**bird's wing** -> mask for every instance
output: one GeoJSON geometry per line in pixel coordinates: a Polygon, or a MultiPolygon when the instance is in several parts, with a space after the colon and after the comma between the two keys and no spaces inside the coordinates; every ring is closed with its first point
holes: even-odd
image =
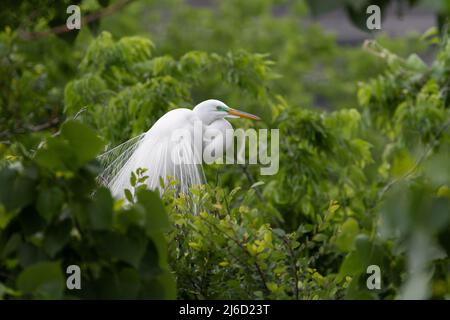
{"type": "Polygon", "coordinates": [[[98,177],[99,182],[107,186],[117,173],[124,165],[127,162],[143,140],[146,134],[147,133],[143,133],[130,139],[119,145],[105,152],[97,157],[97,159],[100,163],[103,169],[102,173],[98,177]]]}
{"type": "Polygon", "coordinates": [[[184,139],[184,133],[193,134],[195,118],[190,109],[176,109],[167,113],[156,122],[147,132],[124,143],[99,156],[100,161],[105,169],[98,179],[109,188],[114,196],[123,197],[125,189],[130,189],[130,174],[140,168],[147,168],[145,184],[152,190],[158,189],[162,195],[165,188],[161,186],[161,180],[167,182],[170,176],[178,182],[177,191],[181,193],[189,194],[189,188],[194,185],[202,184],[205,180],[201,164],[201,153],[196,152],[192,139],[184,139]]]}

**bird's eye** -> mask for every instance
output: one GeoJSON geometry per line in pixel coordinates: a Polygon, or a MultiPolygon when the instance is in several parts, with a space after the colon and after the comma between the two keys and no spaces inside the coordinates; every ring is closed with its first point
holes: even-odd
{"type": "Polygon", "coordinates": [[[217,106],[216,109],[218,111],[227,111],[227,108],[223,106],[217,106]]]}

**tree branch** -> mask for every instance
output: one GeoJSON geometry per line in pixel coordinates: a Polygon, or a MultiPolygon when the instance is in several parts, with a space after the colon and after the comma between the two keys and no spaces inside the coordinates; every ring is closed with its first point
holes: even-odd
{"type": "Polygon", "coordinates": [[[12,132],[7,130],[0,132],[0,138],[4,138],[8,139],[17,134],[23,134],[31,132],[37,132],[54,127],[58,126],[61,120],[61,119],[57,117],[52,119],[51,119],[47,122],[37,125],[31,125],[21,128],[16,129],[18,130],[12,131],[12,132]]]}
{"type": "MultiPolygon", "coordinates": [[[[81,18],[81,26],[84,26],[92,22],[112,14],[125,6],[134,0],[119,0],[114,3],[106,8],[97,11],[87,15],[81,18]]],[[[19,31],[20,37],[25,40],[32,40],[41,38],[46,37],[52,35],[56,35],[72,31],[74,30],[68,29],[66,23],[55,27],[49,30],[43,31],[28,32],[26,31],[19,31]]]]}

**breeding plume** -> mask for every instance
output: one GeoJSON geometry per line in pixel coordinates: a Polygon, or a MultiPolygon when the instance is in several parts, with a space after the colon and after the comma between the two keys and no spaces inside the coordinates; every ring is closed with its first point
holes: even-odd
{"type": "Polygon", "coordinates": [[[259,120],[257,116],[231,108],[221,101],[211,99],[202,102],[195,106],[193,110],[182,108],[171,110],[164,115],[146,132],[101,155],[99,159],[106,167],[99,179],[109,187],[115,197],[123,197],[125,188],[130,188],[130,175],[139,168],[146,168],[148,177],[145,182],[150,189],[162,191],[161,179],[166,183],[169,176],[178,181],[179,192],[187,194],[191,186],[204,183],[205,179],[202,168],[202,160],[203,150],[208,149],[215,158],[221,157],[232,143],[233,129],[230,123],[224,118],[243,118],[259,120]],[[199,144],[195,143],[195,137],[200,133],[201,140],[199,144]]]}

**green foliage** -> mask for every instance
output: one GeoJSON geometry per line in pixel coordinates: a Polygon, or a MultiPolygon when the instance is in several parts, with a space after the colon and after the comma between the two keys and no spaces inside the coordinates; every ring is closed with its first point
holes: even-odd
{"type": "Polygon", "coordinates": [[[27,268],[21,273],[17,279],[17,287],[22,293],[34,295],[38,298],[44,298],[57,299],[61,297],[64,289],[64,279],[59,264],[54,262],[39,262],[27,268]]]}
{"type": "Polygon", "coordinates": [[[191,299],[303,299],[332,298],[341,294],[345,281],[338,285],[333,274],[323,275],[311,266],[317,257],[313,256],[307,257],[303,254],[315,245],[310,241],[300,243],[297,239],[303,231],[287,233],[281,229],[271,227],[258,209],[248,207],[254,192],[246,192],[241,198],[239,187],[226,194],[223,189],[204,186],[192,189],[192,197],[174,198],[169,190],[165,196],[171,219],[175,227],[169,234],[169,250],[173,269],[177,275],[178,293],[179,298],[191,299]],[[192,206],[201,211],[198,215],[192,215],[192,206]]]}
{"type": "Polygon", "coordinates": [[[220,81],[222,85],[242,91],[246,94],[264,97],[266,91],[262,85],[272,76],[268,61],[264,55],[250,54],[242,50],[222,56],[193,51],[184,54],[178,61],[167,55],[151,58],[153,45],[148,39],[141,37],[130,37],[114,42],[109,33],[102,33],[90,46],[80,65],[82,77],[69,83],[65,90],[65,98],[66,114],[75,115],[83,109],[80,118],[98,128],[109,141],[115,144],[145,131],[170,108],[187,106],[187,102],[192,101],[191,92],[194,86],[198,86],[207,81],[220,81]]]}
{"type": "Polygon", "coordinates": [[[282,112],[278,120],[280,131],[280,135],[284,140],[281,144],[282,148],[280,161],[285,164],[282,171],[275,180],[269,182],[263,189],[263,194],[274,202],[287,220],[287,225],[296,226],[306,218],[308,222],[319,223],[318,217],[323,218],[323,214],[327,209],[330,202],[336,201],[341,204],[341,219],[348,215],[361,214],[364,210],[364,196],[370,195],[361,191],[368,182],[364,172],[365,167],[373,161],[370,150],[372,145],[359,137],[361,116],[356,109],[347,109],[330,113],[321,114],[310,111],[294,111],[289,109],[282,112]],[[298,159],[298,161],[289,161],[289,159],[298,159]],[[292,176],[291,172],[298,173],[292,176]]]}
{"type": "Polygon", "coordinates": [[[43,129],[50,127],[58,123],[57,115],[62,111],[60,103],[62,92],[61,88],[56,87],[52,77],[52,72],[43,62],[35,63],[28,59],[28,54],[19,49],[15,33],[9,27],[5,31],[0,33],[0,85],[2,88],[0,95],[0,139],[10,139],[16,135],[31,131],[38,131],[43,124],[45,124],[43,129]]]}
{"type": "Polygon", "coordinates": [[[108,189],[98,188],[95,179],[99,169],[94,159],[103,144],[93,130],[77,121],[69,121],[64,123],[59,134],[47,139],[44,146],[38,149],[34,158],[24,158],[20,161],[10,161],[0,172],[0,270],[1,298],[35,298],[39,299],[82,298],[174,298],[174,282],[168,270],[166,242],[162,233],[169,228],[168,220],[160,199],[153,191],[141,190],[137,193],[136,201],[127,205],[113,199],[108,189]],[[66,287],[66,268],[72,264],[80,266],[82,290],[69,291],[66,287]]]}
{"type": "MultiPolygon", "coordinates": [[[[408,275],[400,293],[401,297],[418,299],[443,296],[448,287],[448,260],[449,200],[446,191],[450,182],[448,174],[450,114],[449,107],[448,78],[450,66],[448,37],[444,37],[435,61],[428,67],[417,55],[411,55],[406,61],[385,50],[381,50],[374,45],[374,51],[383,53],[388,61],[388,69],[383,76],[360,87],[359,96],[363,108],[368,110],[375,128],[383,132],[387,144],[382,155],[379,172],[382,177],[393,176],[400,183],[390,191],[381,211],[381,219],[386,222],[382,225],[383,236],[392,240],[396,255],[405,255],[408,275]],[[433,278],[431,287],[426,281],[433,278]]],[[[384,188],[383,193],[389,188],[384,188]]],[[[391,187],[392,183],[386,186],[391,187]]]]}
{"type": "MultiPolygon", "coordinates": [[[[276,72],[280,77],[271,87],[275,93],[281,95],[289,104],[305,107],[317,107],[335,109],[355,105],[356,81],[363,81],[382,70],[383,65],[379,60],[351,47],[343,46],[336,46],[337,38],[332,34],[326,33],[316,24],[307,23],[309,10],[307,1],[251,0],[243,1],[237,0],[219,1],[215,3],[214,9],[192,7],[181,0],[172,0],[163,6],[159,3],[153,4],[150,16],[142,11],[130,11],[131,15],[136,14],[136,19],[143,21],[150,19],[159,22],[159,28],[151,29],[150,34],[157,44],[156,51],[178,57],[191,50],[199,50],[224,54],[232,48],[241,48],[248,51],[270,54],[270,59],[276,61],[276,72]]],[[[393,41],[382,36],[380,40],[385,45],[401,54],[413,51],[421,52],[424,46],[417,41],[417,36],[409,35],[405,39],[393,41]]],[[[230,90],[225,93],[231,102],[251,107],[254,112],[260,106],[261,102],[248,99],[230,90]]],[[[224,90],[213,83],[195,90],[198,96],[221,96],[224,90]]],[[[112,21],[105,21],[105,25],[112,29],[119,19],[112,21]]],[[[333,3],[327,3],[328,8],[333,3]]]]}

